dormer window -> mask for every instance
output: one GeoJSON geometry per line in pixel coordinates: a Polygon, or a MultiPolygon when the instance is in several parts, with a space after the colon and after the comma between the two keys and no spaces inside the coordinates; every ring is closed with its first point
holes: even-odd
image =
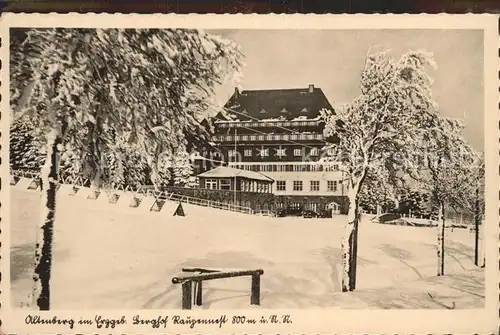
{"type": "Polygon", "coordinates": [[[307,113],[308,112],[307,108],[304,107],[301,111],[303,113],[307,113]]]}
{"type": "Polygon", "coordinates": [[[247,114],[247,110],[246,109],[242,109],[244,110],[240,113],[247,114]]]}
{"type": "Polygon", "coordinates": [[[266,113],[268,112],[264,109],[263,109],[259,112],[262,114],[266,113]]]}
{"type": "Polygon", "coordinates": [[[281,111],[281,113],[288,113],[287,109],[285,108],[284,107],[281,111]]]}

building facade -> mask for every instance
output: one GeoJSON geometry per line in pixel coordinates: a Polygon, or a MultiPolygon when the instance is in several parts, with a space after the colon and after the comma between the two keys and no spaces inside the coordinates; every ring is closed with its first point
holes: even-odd
{"type": "Polygon", "coordinates": [[[321,89],[310,85],[306,89],[253,90],[235,91],[225,106],[225,112],[218,115],[215,122],[215,144],[219,150],[216,159],[227,162],[228,166],[244,170],[261,173],[273,179],[272,192],[275,196],[274,207],[321,211],[326,209],[327,205],[333,202],[339,206],[341,212],[346,212],[347,208],[346,194],[348,185],[337,163],[325,163],[321,161],[326,140],[323,135],[324,123],[320,117],[320,110],[325,109],[332,110],[332,107],[321,89]]]}
{"type": "MultiPolygon", "coordinates": [[[[258,172],[237,169],[230,167],[218,167],[198,175],[199,181],[199,188],[191,190],[193,197],[200,197],[205,199],[228,203],[253,209],[255,211],[264,211],[274,209],[274,204],[275,198],[272,192],[273,179],[265,175],[258,172]]],[[[180,190],[172,190],[177,194],[180,190]]]]}
{"type": "Polygon", "coordinates": [[[216,190],[238,191],[260,193],[272,193],[272,185],[274,181],[273,179],[263,174],[257,172],[233,168],[231,167],[217,167],[217,168],[210,170],[198,175],[200,187],[201,188],[216,190]]]}

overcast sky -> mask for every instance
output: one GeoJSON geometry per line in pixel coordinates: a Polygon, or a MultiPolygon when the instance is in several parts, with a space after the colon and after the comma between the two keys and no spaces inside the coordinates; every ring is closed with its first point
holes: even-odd
{"type": "MultiPolygon", "coordinates": [[[[484,144],[483,117],[484,113],[483,66],[483,32],[479,30],[225,30],[209,31],[230,38],[240,45],[245,58],[246,66],[243,71],[242,89],[251,89],[306,88],[310,83],[322,89],[332,105],[348,102],[359,94],[359,79],[367,49],[373,47],[377,50],[389,49],[397,57],[409,50],[422,49],[433,53],[438,66],[436,71],[430,69],[430,75],[435,80],[433,88],[434,97],[438,101],[442,115],[464,118],[467,125],[465,136],[476,149],[483,150],[484,144]]],[[[235,88],[225,87],[218,98],[224,104],[235,88]]]]}

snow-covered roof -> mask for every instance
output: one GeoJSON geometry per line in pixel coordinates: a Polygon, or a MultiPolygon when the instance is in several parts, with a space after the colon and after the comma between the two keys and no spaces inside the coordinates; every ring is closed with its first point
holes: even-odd
{"type": "Polygon", "coordinates": [[[321,119],[321,115],[319,115],[313,118],[309,118],[306,116],[300,116],[292,119],[292,121],[319,121],[321,119]]]}
{"type": "Polygon", "coordinates": [[[225,163],[224,161],[218,160],[207,158],[198,154],[194,154],[191,156],[191,160],[197,160],[208,161],[220,163],[225,163]]]}
{"type": "Polygon", "coordinates": [[[274,180],[263,174],[257,172],[239,169],[228,167],[217,167],[217,168],[207,171],[198,175],[198,177],[206,177],[225,178],[229,178],[240,177],[255,180],[273,182],[274,180]]]}
{"type": "MultiPolygon", "coordinates": [[[[325,108],[333,111],[333,109],[321,88],[310,85],[309,88],[287,89],[276,89],[248,90],[240,91],[236,89],[234,93],[224,107],[229,115],[236,114],[237,119],[244,121],[250,119],[262,119],[277,118],[281,116],[289,120],[302,116],[310,119],[314,119],[319,115],[319,111],[325,108]],[[260,113],[263,109],[267,113],[260,113]],[[245,113],[242,113],[244,109],[245,113]]],[[[219,115],[218,119],[225,119],[224,115],[219,115]]]]}
{"type": "Polygon", "coordinates": [[[241,120],[236,117],[235,117],[230,120],[218,120],[214,122],[217,123],[242,123],[263,122],[275,122],[294,121],[319,121],[321,118],[321,116],[317,116],[313,118],[309,118],[306,116],[301,116],[293,118],[294,119],[287,120],[286,117],[280,116],[281,117],[271,118],[253,119],[245,120],[241,120]]]}

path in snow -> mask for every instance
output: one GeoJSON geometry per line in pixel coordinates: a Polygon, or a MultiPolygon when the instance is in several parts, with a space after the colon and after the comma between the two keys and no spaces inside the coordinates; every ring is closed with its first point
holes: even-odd
{"type": "MultiPolygon", "coordinates": [[[[480,307],[484,305],[484,271],[473,266],[473,234],[461,229],[446,233],[446,277],[435,277],[437,262],[435,249],[436,229],[390,226],[366,222],[360,224],[358,262],[358,283],[356,292],[342,293],[339,285],[340,243],[344,218],[314,220],[298,218],[271,218],[239,214],[185,205],[186,217],[174,217],[159,213],[145,213],[132,208],[124,209],[119,206],[68,196],[59,196],[54,239],[54,261],[52,285],[53,308],[75,309],[112,308],[180,308],[181,286],[171,284],[171,278],[177,274],[183,266],[261,268],[265,270],[261,285],[261,303],[264,308],[338,307],[347,308],[453,308],[480,307]]],[[[28,301],[37,221],[40,207],[40,193],[12,188],[11,275],[13,306],[19,306],[28,301]]],[[[204,286],[204,308],[245,308],[249,306],[250,278],[234,278],[207,282],[204,286]]]]}

